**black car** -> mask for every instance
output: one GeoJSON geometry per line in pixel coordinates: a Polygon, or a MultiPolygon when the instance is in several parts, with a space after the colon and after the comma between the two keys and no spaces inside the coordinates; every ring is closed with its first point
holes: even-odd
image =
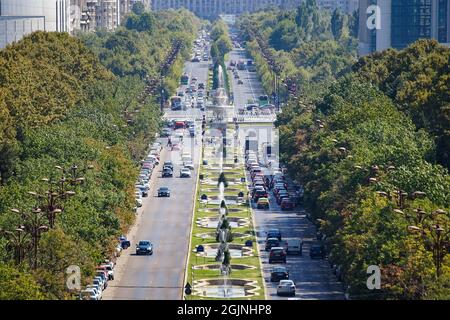
{"type": "Polygon", "coordinates": [[[168,177],[173,177],[173,170],[169,169],[171,168],[165,167],[162,172],[162,176],[163,178],[168,177]]]}
{"type": "Polygon", "coordinates": [[[136,255],[143,254],[148,254],[152,255],[153,253],[153,247],[151,242],[147,240],[142,240],[144,241],[139,241],[139,242],[136,246],[136,255]]]}
{"type": "Polygon", "coordinates": [[[160,187],[158,190],[158,197],[170,197],[170,189],[167,187],[160,187]]]}
{"type": "Polygon", "coordinates": [[[269,238],[266,240],[265,247],[265,251],[270,251],[272,247],[279,247],[280,245],[280,241],[276,238],[269,238]]]}
{"type": "Polygon", "coordinates": [[[312,245],[310,249],[310,256],[312,259],[315,258],[324,258],[325,254],[325,251],[322,245],[316,244],[318,245],[312,245]]]}
{"type": "Polygon", "coordinates": [[[270,251],[269,258],[269,264],[271,264],[277,262],[286,263],[286,253],[283,247],[272,247],[270,251]]]}
{"type": "Polygon", "coordinates": [[[281,280],[289,280],[289,274],[288,270],[284,267],[275,267],[273,270],[272,268],[270,280],[272,282],[278,282],[281,280]]]}
{"type": "Polygon", "coordinates": [[[277,229],[271,229],[267,232],[267,236],[266,239],[273,238],[277,238],[280,242],[282,239],[281,232],[277,229]]]}

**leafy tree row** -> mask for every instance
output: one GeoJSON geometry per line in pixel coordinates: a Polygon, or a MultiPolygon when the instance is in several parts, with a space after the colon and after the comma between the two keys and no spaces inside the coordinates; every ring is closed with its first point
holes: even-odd
{"type": "MultiPolygon", "coordinates": [[[[134,185],[138,172],[138,165],[153,138],[160,128],[161,116],[156,98],[151,96],[144,103],[137,98],[145,90],[147,75],[158,75],[159,65],[171,48],[174,39],[182,39],[186,47],[182,53],[189,52],[189,39],[194,39],[199,21],[187,11],[169,11],[152,16],[154,24],[143,30],[122,28],[113,33],[99,32],[76,39],[65,34],[37,32],[0,52],[1,59],[0,140],[3,174],[0,189],[0,282],[2,299],[66,299],[71,297],[65,286],[66,268],[70,265],[80,265],[84,284],[89,281],[98,263],[113,253],[119,235],[125,233],[134,220],[134,185]],[[28,193],[32,191],[42,195],[50,187],[42,178],[59,181],[62,174],[56,165],[68,169],[76,163],[83,178],[84,182],[69,187],[76,194],[56,204],[63,211],[57,214],[54,227],[42,232],[38,242],[37,261],[35,266],[34,242],[29,232],[30,220],[24,216],[37,206],[43,207],[41,201],[28,193]],[[15,230],[20,226],[24,226],[23,233],[15,230]]],[[[166,77],[164,85],[171,91],[178,81],[183,57],[179,57],[166,77]]],[[[48,216],[43,212],[38,215],[42,225],[49,226],[48,216]]],[[[146,20],[147,12],[137,18],[146,20]]]]}

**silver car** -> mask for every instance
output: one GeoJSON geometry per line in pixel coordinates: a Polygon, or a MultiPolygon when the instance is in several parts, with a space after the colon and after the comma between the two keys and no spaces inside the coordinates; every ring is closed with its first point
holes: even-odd
{"type": "Polygon", "coordinates": [[[294,282],[291,280],[281,280],[278,285],[277,288],[277,295],[279,296],[286,295],[291,296],[295,296],[296,287],[295,286],[294,282]]]}

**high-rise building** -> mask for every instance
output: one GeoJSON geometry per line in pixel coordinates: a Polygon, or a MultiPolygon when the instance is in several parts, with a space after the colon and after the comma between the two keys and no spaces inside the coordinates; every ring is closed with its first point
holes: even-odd
{"type": "Polygon", "coordinates": [[[14,41],[18,41],[26,35],[32,32],[40,30],[45,31],[71,32],[73,28],[70,10],[70,0],[0,0],[0,48],[4,47],[8,44],[14,41]]]}
{"type": "Polygon", "coordinates": [[[359,44],[359,52],[361,56],[372,52],[384,50],[390,48],[402,49],[417,40],[422,38],[435,39],[444,44],[450,44],[450,0],[380,0],[360,0],[359,15],[360,13],[359,44]]]}

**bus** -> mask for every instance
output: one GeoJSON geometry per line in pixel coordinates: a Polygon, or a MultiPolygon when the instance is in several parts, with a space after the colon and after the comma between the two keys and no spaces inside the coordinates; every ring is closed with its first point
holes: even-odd
{"type": "Polygon", "coordinates": [[[262,95],[260,96],[259,97],[258,102],[260,107],[269,104],[269,97],[266,95],[262,95]]]}
{"type": "Polygon", "coordinates": [[[171,109],[174,110],[181,110],[182,108],[182,98],[178,96],[174,96],[170,98],[171,105],[171,109]]]}
{"type": "Polygon", "coordinates": [[[186,73],[182,75],[181,78],[181,85],[188,85],[189,81],[189,77],[186,73]]]}

